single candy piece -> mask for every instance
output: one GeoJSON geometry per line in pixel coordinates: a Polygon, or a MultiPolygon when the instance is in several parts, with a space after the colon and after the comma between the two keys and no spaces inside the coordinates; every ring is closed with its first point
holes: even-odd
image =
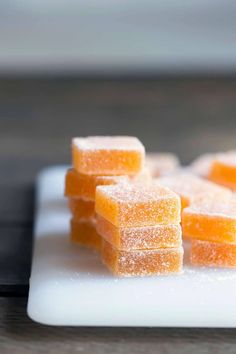
{"type": "Polygon", "coordinates": [[[190,238],[194,239],[230,243],[236,243],[236,198],[232,198],[230,201],[222,203],[221,201],[210,201],[193,205],[183,210],[182,217],[182,224],[183,234],[185,238],[190,238]]]}
{"type": "Polygon", "coordinates": [[[200,266],[222,267],[231,268],[236,268],[236,244],[213,242],[193,240],[191,243],[190,260],[193,265],[200,266]]]}
{"type": "Polygon", "coordinates": [[[233,195],[229,189],[219,186],[214,183],[202,179],[196,176],[194,176],[188,173],[181,173],[175,175],[158,178],[157,180],[159,183],[169,188],[179,195],[181,198],[182,209],[183,209],[192,204],[198,202],[202,200],[217,199],[221,198],[223,201],[228,199],[233,195]]]}
{"type": "Polygon", "coordinates": [[[166,224],[176,224],[180,222],[180,199],[175,193],[166,188],[154,183],[148,185],[134,184],[130,184],[124,184],[109,186],[98,186],[96,190],[96,197],[95,208],[97,213],[113,224],[118,227],[138,227],[155,225],[159,223],[166,224]]]}
{"type": "Polygon", "coordinates": [[[76,138],[72,139],[72,149],[73,165],[77,171],[83,174],[96,175],[134,175],[138,173],[142,170],[143,166],[145,150],[141,142],[136,137],[116,136],[107,137],[103,136],[98,137],[76,138]]]}
{"type": "Polygon", "coordinates": [[[153,178],[172,173],[174,171],[179,167],[179,160],[176,155],[169,153],[157,153],[153,152],[153,153],[150,152],[146,154],[145,163],[147,167],[150,171],[151,175],[153,178]]]}
{"type": "Polygon", "coordinates": [[[103,238],[114,246],[118,249],[123,250],[148,249],[167,248],[176,248],[182,246],[182,231],[180,225],[160,225],[142,227],[126,228],[123,227],[119,228],[115,226],[101,216],[97,215],[97,231],[103,238]]]}
{"type": "Polygon", "coordinates": [[[72,218],[70,226],[71,226],[70,231],[70,238],[72,242],[79,244],[86,247],[93,248],[99,250],[101,249],[102,241],[101,237],[98,234],[96,230],[96,225],[95,220],[90,221],[86,220],[76,220],[72,218]]]}
{"type": "Polygon", "coordinates": [[[75,169],[71,168],[67,170],[65,181],[65,196],[70,197],[68,198],[75,197],[82,198],[82,199],[91,201],[95,201],[95,197],[96,187],[99,185],[109,185],[127,182],[130,180],[127,176],[104,176],[86,175],[78,173],[75,169]]]}
{"type": "Polygon", "coordinates": [[[197,158],[190,164],[189,168],[192,174],[197,175],[204,178],[208,178],[210,172],[211,166],[213,162],[217,155],[215,154],[203,154],[197,158]]]}
{"type": "Polygon", "coordinates": [[[236,151],[232,151],[227,153],[219,155],[215,161],[212,164],[209,175],[209,179],[215,182],[216,183],[223,185],[235,191],[236,191],[236,151]]]}
{"type": "Polygon", "coordinates": [[[82,199],[76,198],[69,198],[68,202],[69,208],[72,214],[74,219],[88,219],[92,217],[93,219],[95,216],[95,203],[91,201],[86,201],[82,199]]]}
{"type": "Polygon", "coordinates": [[[183,248],[171,248],[152,250],[139,250],[125,251],[119,250],[112,246],[109,242],[103,241],[102,250],[102,259],[104,263],[110,270],[113,274],[122,277],[138,276],[157,275],[177,274],[182,272],[183,258],[183,248]]]}

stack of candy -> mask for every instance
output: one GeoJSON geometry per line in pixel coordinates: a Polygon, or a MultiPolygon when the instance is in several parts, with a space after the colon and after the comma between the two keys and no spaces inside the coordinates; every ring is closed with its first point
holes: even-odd
{"type": "Polygon", "coordinates": [[[128,184],[112,186],[101,186],[97,187],[96,194],[97,232],[103,237],[102,260],[114,274],[120,276],[140,276],[156,274],[169,274],[178,273],[182,271],[183,254],[180,221],[180,199],[175,193],[166,188],[154,183],[145,186],[140,184],[128,184]]]}
{"type": "Polygon", "coordinates": [[[143,146],[138,139],[131,137],[88,137],[86,138],[74,138],[72,142],[72,157],[73,167],[67,171],[65,185],[65,195],[68,199],[69,207],[72,214],[70,236],[71,234],[71,240],[79,244],[97,249],[101,249],[101,238],[96,231],[95,196],[96,187],[100,185],[107,185],[128,183],[129,181],[138,182],[147,182],[149,176],[146,170],[142,170],[145,150],[143,146]]]}

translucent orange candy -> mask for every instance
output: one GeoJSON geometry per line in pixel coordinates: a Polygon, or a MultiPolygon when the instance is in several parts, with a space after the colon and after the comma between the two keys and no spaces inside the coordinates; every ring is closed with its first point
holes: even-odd
{"type": "Polygon", "coordinates": [[[236,191],[236,151],[235,153],[234,151],[219,155],[218,157],[212,164],[209,175],[209,179],[215,182],[216,183],[223,185],[235,191],[236,191]]]}
{"type": "Polygon", "coordinates": [[[171,248],[152,250],[139,250],[125,251],[119,250],[112,246],[109,242],[103,241],[102,248],[102,259],[104,263],[110,270],[113,274],[122,277],[138,276],[157,275],[162,275],[173,274],[182,272],[183,256],[183,248],[171,248]]]}
{"type": "Polygon", "coordinates": [[[154,226],[127,228],[122,227],[118,228],[102,217],[98,215],[97,218],[97,231],[103,238],[114,246],[118,249],[122,250],[147,249],[168,248],[176,248],[182,246],[182,234],[180,225],[163,225],[159,224],[154,226]]]}
{"type": "Polygon", "coordinates": [[[157,153],[153,152],[153,153],[150,152],[146,154],[145,163],[147,167],[150,171],[151,175],[153,178],[168,174],[176,170],[179,166],[179,162],[178,158],[174,154],[168,153],[157,153]]]}
{"type": "Polygon", "coordinates": [[[134,175],[140,172],[143,167],[145,150],[144,147],[138,139],[134,137],[115,136],[111,137],[99,136],[101,137],[74,138],[72,142],[72,150],[73,166],[79,173],[93,175],[134,175]]]}
{"type": "Polygon", "coordinates": [[[86,247],[93,248],[99,250],[101,249],[102,240],[100,236],[98,234],[96,230],[96,226],[95,221],[81,220],[77,220],[71,219],[70,238],[72,242],[79,244],[86,247]]]}
{"type": "Polygon", "coordinates": [[[95,193],[97,185],[110,185],[128,181],[129,180],[127,176],[104,176],[86,175],[78,173],[75,169],[72,168],[67,170],[65,182],[65,196],[70,197],[76,197],[91,201],[95,201],[95,193]]]}
{"type": "Polygon", "coordinates": [[[180,199],[175,193],[166,188],[154,183],[148,185],[136,184],[127,184],[129,183],[121,185],[105,186],[98,186],[96,190],[96,195],[95,208],[97,213],[117,227],[133,227],[152,226],[159,223],[166,224],[176,224],[180,222],[180,199]]]}
{"type": "Polygon", "coordinates": [[[211,241],[232,243],[236,243],[236,199],[233,198],[229,201],[222,202],[216,201],[210,201],[193,205],[183,210],[182,217],[182,227],[185,238],[190,238],[194,239],[211,241]]]}
{"type": "Polygon", "coordinates": [[[95,203],[91,201],[86,201],[82,199],[76,198],[69,198],[68,201],[69,208],[72,214],[74,219],[89,219],[87,218],[95,217],[95,203]]]}
{"type": "Polygon", "coordinates": [[[223,243],[215,242],[203,241],[193,240],[191,243],[191,248],[190,259],[192,264],[198,266],[224,267],[231,268],[236,268],[236,244],[223,243]]]}
{"type": "Polygon", "coordinates": [[[226,188],[219,186],[214,183],[202,179],[196,176],[186,173],[178,174],[166,177],[162,177],[157,180],[159,183],[169,188],[179,195],[181,199],[182,210],[183,209],[192,204],[198,202],[202,200],[206,200],[218,198],[222,198],[224,200],[230,198],[232,194],[230,190],[226,188]]]}

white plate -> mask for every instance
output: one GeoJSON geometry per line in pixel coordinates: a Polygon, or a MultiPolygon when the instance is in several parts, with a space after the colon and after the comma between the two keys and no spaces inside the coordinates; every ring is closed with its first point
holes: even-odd
{"type": "Polygon", "coordinates": [[[184,275],[177,276],[134,278],[118,279],[112,276],[102,264],[99,255],[95,252],[70,244],[68,236],[69,214],[63,194],[65,167],[51,167],[39,175],[37,186],[37,204],[35,226],[34,252],[28,304],[28,315],[34,320],[41,323],[53,325],[98,326],[162,326],[185,327],[236,327],[236,308],[235,304],[236,292],[236,271],[231,270],[196,268],[185,266],[184,275]]]}

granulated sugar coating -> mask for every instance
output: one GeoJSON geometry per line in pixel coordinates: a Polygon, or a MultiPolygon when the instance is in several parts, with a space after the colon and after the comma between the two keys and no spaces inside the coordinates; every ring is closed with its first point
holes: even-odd
{"type": "Polygon", "coordinates": [[[157,177],[171,173],[176,170],[179,166],[179,160],[177,156],[173,154],[169,153],[160,153],[150,152],[146,154],[145,163],[145,164],[149,170],[153,178],[157,177]]]}
{"type": "Polygon", "coordinates": [[[71,241],[78,244],[83,246],[100,250],[101,248],[102,241],[96,230],[96,221],[94,220],[76,220],[72,218],[71,220],[70,227],[70,237],[71,241]]]}
{"type": "Polygon", "coordinates": [[[190,238],[194,239],[212,241],[221,242],[236,243],[236,199],[235,197],[228,201],[222,202],[221,200],[217,202],[216,200],[207,201],[189,207],[185,209],[182,214],[182,227],[185,238],[190,238]]]}
{"type": "Polygon", "coordinates": [[[95,193],[97,185],[109,185],[121,183],[128,182],[129,180],[128,176],[104,176],[86,175],[78,173],[75,169],[71,168],[67,170],[65,182],[65,196],[70,197],[78,197],[82,199],[91,201],[95,201],[95,193]]]}
{"type": "Polygon", "coordinates": [[[236,244],[221,243],[217,242],[213,242],[193,240],[191,244],[191,248],[190,259],[193,265],[201,266],[222,267],[232,268],[236,268],[236,244]]]}
{"type": "Polygon", "coordinates": [[[213,162],[217,155],[215,154],[203,154],[197,158],[190,164],[189,168],[191,172],[192,173],[199,176],[204,178],[208,178],[210,172],[211,166],[213,162]]]}
{"type": "Polygon", "coordinates": [[[69,198],[68,201],[68,205],[71,212],[73,216],[73,218],[77,220],[82,218],[83,219],[87,219],[93,217],[94,219],[95,215],[95,202],[90,201],[86,201],[82,199],[76,198],[69,198]]]}
{"type": "Polygon", "coordinates": [[[209,179],[217,183],[228,187],[235,191],[236,191],[236,151],[230,151],[217,157],[217,158],[212,164],[209,175],[209,179]]]}
{"type": "Polygon", "coordinates": [[[99,137],[75,138],[72,141],[72,151],[73,165],[77,171],[84,174],[95,175],[134,175],[140,172],[143,168],[145,151],[144,147],[138,139],[134,137],[121,136],[107,137],[101,136],[99,137]]]}
{"type": "Polygon", "coordinates": [[[120,228],[115,226],[101,216],[97,215],[97,231],[104,239],[110,243],[116,248],[122,250],[137,250],[165,248],[179,248],[182,244],[182,231],[180,225],[159,225],[142,227],[126,228],[122,227],[120,228]]]}
{"type": "Polygon", "coordinates": [[[221,198],[223,202],[224,201],[229,199],[232,195],[231,191],[227,188],[220,186],[216,185],[216,184],[209,181],[204,180],[196,176],[194,176],[188,173],[181,173],[170,176],[166,177],[162,177],[156,180],[161,184],[169,188],[179,195],[181,198],[182,209],[194,203],[198,202],[202,200],[217,199],[221,198]]]}
{"type": "Polygon", "coordinates": [[[102,248],[102,259],[105,265],[116,275],[125,277],[136,276],[159,275],[177,274],[182,272],[183,260],[183,251],[182,247],[178,248],[174,248],[154,250],[144,250],[122,251],[117,249],[112,246],[109,242],[103,241],[102,248]]]}
{"type": "Polygon", "coordinates": [[[98,186],[96,190],[96,197],[95,208],[97,213],[113,224],[118,227],[133,227],[152,226],[160,223],[163,224],[176,224],[180,222],[180,200],[178,196],[167,188],[161,186],[156,183],[152,183],[148,185],[134,184],[124,184],[109,186],[98,186]]]}

